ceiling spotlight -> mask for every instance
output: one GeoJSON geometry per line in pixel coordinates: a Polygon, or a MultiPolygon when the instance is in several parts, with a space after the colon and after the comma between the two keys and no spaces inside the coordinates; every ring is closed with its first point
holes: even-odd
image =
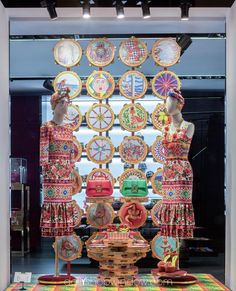
{"type": "Polygon", "coordinates": [[[125,17],[124,12],[124,8],[123,4],[121,0],[117,0],[116,2],[116,6],[117,18],[120,19],[124,18],[125,17]]]}
{"type": "Polygon", "coordinates": [[[83,7],[83,18],[87,19],[91,17],[90,12],[90,5],[89,0],[84,0],[83,7]]]}
{"type": "Polygon", "coordinates": [[[46,8],[47,8],[47,10],[52,21],[53,20],[57,19],[58,16],[57,15],[55,4],[56,3],[52,0],[45,0],[40,2],[41,7],[46,8]]]}
{"type": "Polygon", "coordinates": [[[43,83],[43,87],[48,90],[54,92],[54,88],[51,80],[50,79],[46,79],[43,83]]]}
{"type": "Polygon", "coordinates": [[[189,20],[189,8],[191,7],[191,3],[187,1],[183,1],[185,2],[181,2],[180,6],[181,10],[181,20],[189,20]]]}
{"type": "Polygon", "coordinates": [[[150,8],[148,2],[148,0],[144,0],[141,2],[141,6],[144,20],[145,19],[150,18],[151,14],[150,16],[150,8]]]}
{"type": "Polygon", "coordinates": [[[190,36],[186,34],[181,35],[177,40],[176,40],[178,44],[181,48],[181,57],[183,54],[188,48],[191,45],[192,41],[192,40],[190,36]]]}

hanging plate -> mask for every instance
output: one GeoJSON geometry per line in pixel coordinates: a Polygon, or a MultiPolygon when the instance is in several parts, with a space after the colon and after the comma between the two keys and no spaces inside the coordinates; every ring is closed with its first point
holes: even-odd
{"type": "Polygon", "coordinates": [[[163,169],[162,168],[158,168],[156,172],[155,172],[151,178],[151,182],[153,190],[153,193],[161,195],[163,195],[162,188],[163,171],[163,169]]]}
{"type": "Polygon", "coordinates": [[[157,202],[153,207],[151,211],[151,214],[152,220],[156,226],[160,226],[159,213],[162,202],[161,200],[157,202]]]}
{"type": "Polygon", "coordinates": [[[163,138],[160,136],[158,136],[151,147],[151,151],[153,156],[156,161],[160,163],[164,163],[165,159],[165,149],[163,145],[163,138]]]}
{"type": "Polygon", "coordinates": [[[88,207],[86,215],[87,215],[87,223],[96,228],[102,229],[107,227],[108,225],[112,223],[115,216],[115,215],[114,211],[111,205],[107,203],[93,203],[88,207]]]}
{"type": "Polygon", "coordinates": [[[151,119],[154,127],[160,131],[162,131],[163,127],[167,121],[168,121],[170,117],[167,113],[166,111],[166,107],[164,103],[159,103],[154,110],[151,116],[151,119]]]}
{"type": "Polygon", "coordinates": [[[65,116],[64,121],[66,124],[70,124],[72,127],[73,131],[76,131],[80,126],[82,122],[83,117],[81,112],[79,108],[79,106],[75,105],[69,105],[67,110],[67,114],[65,116]]]}
{"type": "Polygon", "coordinates": [[[121,221],[121,223],[128,225],[129,228],[133,229],[141,227],[146,221],[147,215],[147,211],[145,207],[141,203],[133,202],[127,202],[129,203],[124,203],[120,210],[119,211],[119,217],[121,221]]]}
{"type": "Polygon", "coordinates": [[[160,231],[153,239],[151,242],[152,255],[160,260],[164,260],[165,254],[163,253],[169,251],[172,252],[176,252],[177,250],[177,242],[175,238],[169,237],[165,237],[160,235],[160,231]]]}

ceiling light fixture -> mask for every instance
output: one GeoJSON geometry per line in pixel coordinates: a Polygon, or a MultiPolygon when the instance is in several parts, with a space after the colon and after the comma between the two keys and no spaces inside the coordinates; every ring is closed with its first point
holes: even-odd
{"type": "Polygon", "coordinates": [[[90,12],[90,5],[89,0],[84,0],[83,7],[83,18],[87,19],[91,17],[90,12]]]}
{"type": "Polygon", "coordinates": [[[189,20],[189,8],[192,6],[190,2],[188,1],[183,1],[185,2],[181,2],[180,6],[181,10],[181,20],[186,20],[184,21],[189,20]]]}
{"type": "Polygon", "coordinates": [[[45,0],[40,2],[41,7],[46,8],[47,8],[47,10],[52,21],[53,20],[54,20],[58,18],[56,10],[55,3],[53,0],[45,0]]]}
{"type": "Polygon", "coordinates": [[[177,40],[176,40],[178,44],[181,48],[181,57],[183,54],[188,48],[191,45],[192,41],[192,40],[190,36],[186,34],[181,35],[177,40]]]}
{"type": "Polygon", "coordinates": [[[143,0],[141,3],[142,12],[143,14],[143,18],[146,19],[151,17],[150,12],[150,8],[148,2],[148,0],[143,0]]]}
{"type": "Polygon", "coordinates": [[[121,0],[117,0],[116,3],[116,8],[117,18],[120,19],[124,18],[125,17],[124,12],[124,8],[123,4],[121,0]]]}

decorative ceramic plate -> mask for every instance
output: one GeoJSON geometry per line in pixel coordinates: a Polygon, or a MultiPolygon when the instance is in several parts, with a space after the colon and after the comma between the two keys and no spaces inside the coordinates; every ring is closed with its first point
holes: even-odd
{"type": "Polygon", "coordinates": [[[151,147],[151,151],[153,156],[156,161],[160,163],[164,163],[165,159],[165,149],[162,142],[163,138],[160,136],[158,136],[151,147]]]}
{"type": "MultiPolygon", "coordinates": [[[[58,254],[59,259],[66,261],[71,261],[76,259],[80,257],[81,256],[82,248],[82,243],[80,237],[76,236],[78,235],[73,234],[73,235],[66,236],[56,237],[56,239],[58,254]]],[[[53,245],[55,250],[55,242],[53,245]]]]}
{"type": "Polygon", "coordinates": [[[62,88],[67,87],[70,89],[69,95],[70,99],[72,99],[76,97],[81,93],[82,87],[82,82],[80,78],[75,72],[71,71],[63,71],[57,75],[53,83],[54,91],[57,91],[62,88]]]}
{"type": "Polygon", "coordinates": [[[154,44],[152,50],[152,56],[155,62],[159,65],[165,67],[171,66],[177,63],[180,57],[181,52],[181,48],[174,39],[170,38],[162,38],[164,39],[157,40],[154,44]]]}
{"type": "Polygon", "coordinates": [[[147,120],[147,113],[144,107],[139,104],[135,103],[136,104],[130,103],[132,104],[128,104],[124,105],[119,115],[119,120],[122,127],[128,131],[132,132],[136,132],[140,130],[146,126],[147,120]]]}
{"type": "Polygon", "coordinates": [[[80,224],[83,213],[83,212],[75,200],[71,201],[73,202],[74,216],[75,221],[76,219],[76,226],[80,224]]]}
{"type": "Polygon", "coordinates": [[[144,172],[140,170],[136,169],[128,169],[124,171],[119,178],[118,177],[120,189],[122,189],[122,187],[124,180],[128,179],[131,180],[140,180],[138,179],[146,180],[147,183],[147,180],[144,172]]]}
{"type": "Polygon", "coordinates": [[[90,96],[96,99],[102,100],[108,98],[113,94],[115,87],[115,83],[114,79],[111,75],[111,74],[105,71],[94,71],[88,78],[86,84],[87,91],[90,96]]]}
{"type": "Polygon", "coordinates": [[[161,195],[163,195],[162,188],[163,171],[163,169],[162,168],[158,168],[157,170],[151,178],[151,182],[153,190],[153,193],[161,195]]]}
{"type": "Polygon", "coordinates": [[[177,242],[175,238],[169,237],[165,237],[160,235],[160,231],[153,239],[151,242],[151,247],[153,256],[159,259],[159,260],[163,260],[165,256],[164,252],[168,251],[173,252],[177,251],[177,242]]]}
{"type": "Polygon", "coordinates": [[[132,70],[133,71],[129,71],[122,75],[119,81],[119,87],[121,95],[127,98],[132,100],[136,99],[141,98],[145,95],[146,92],[148,87],[148,83],[146,77],[142,73],[138,71],[132,70]]]}
{"type": "Polygon", "coordinates": [[[88,175],[86,179],[86,183],[87,182],[90,180],[102,179],[106,179],[110,180],[110,181],[113,187],[115,183],[115,179],[111,173],[109,169],[93,169],[88,175]]]}
{"type": "Polygon", "coordinates": [[[180,85],[181,85],[180,81],[177,75],[174,73],[170,71],[161,71],[153,78],[152,83],[152,90],[155,95],[160,98],[165,100],[169,91],[171,88],[175,88],[180,89],[180,85]]]}
{"type": "Polygon", "coordinates": [[[159,213],[162,202],[161,200],[157,202],[153,207],[151,211],[151,216],[153,221],[156,226],[160,226],[159,213]]]}
{"type": "Polygon", "coordinates": [[[115,53],[115,48],[114,46],[108,39],[104,38],[98,38],[89,42],[86,52],[86,55],[90,63],[95,66],[99,67],[103,67],[108,65],[113,61],[115,53]]]}
{"type": "Polygon", "coordinates": [[[101,136],[96,136],[90,140],[86,147],[87,154],[89,159],[93,162],[99,164],[107,163],[110,162],[113,156],[114,152],[114,147],[112,143],[109,138],[101,136]]]}
{"type": "Polygon", "coordinates": [[[167,113],[166,111],[166,107],[164,103],[159,103],[154,110],[151,116],[152,122],[154,127],[159,130],[162,131],[163,127],[167,121],[168,121],[170,117],[167,113]]]}
{"type": "Polygon", "coordinates": [[[119,147],[119,151],[121,158],[121,159],[130,164],[134,164],[138,163],[142,161],[146,158],[147,152],[147,146],[145,142],[139,137],[135,136],[131,136],[129,137],[125,137],[119,147]]]}
{"type": "Polygon", "coordinates": [[[134,202],[130,202],[128,203],[124,203],[120,210],[119,211],[119,217],[122,223],[127,225],[132,229],[141,227],[146,221],[147,216],[147,212],[145,206],[140,203],[134,202]]]}
{"type": "Polygon", "coordinates": [[[82,153],[83,149],[81,144],[74,135],[73,139],[74,145],[74,158],[76,162],[80,160],[82,153]]]}
{"type": "Polygon", "coordinates": [[[73,174],[74,181],[73,182],[72,191],[72,195],[74,195],[80,192],[81,192],[82,188],[82,182],[83,182],[81,177],[77,171],[74,171],[73,174]]]}
{"type": "Polygon", "coordinates": [[[136,67],[142,65],[140,64],[144,63],[147,58],[148,54],[148,50],[146,45],[144,41],[135,37],[132,37],[128,39],[123,41],[122,40],[119,50],[119,56],[122,62],[127,65],[132,67],[136,67]]]}
{"type": "Polygon", "coordinates": [[[73,131],[76,131],[78,129],[82,122],[83,117],[81,112],[79,108],[79,106],[75,105],[69,105],[67,111],[67,113],[64,119],[64,121],[66,124],[70,124],[72,127],[73,131]]]}
{"type": "Polygon", "coordinates": [[[58,41],[53,50],[54,58],[57,64],[68,68],[76,65],[80,62],[82,55],[82,50],[80,45],[77,41],[70,39],[65,39],[60,41],[58,41]]]}
{"type": "Polygon", "coordinates": [[[92,129],[98,132],[101,132],[106,131],[112,127],[115,118],[114,113],[110,106],[105,104],[93,104],[89,109],[86,115],[86,118],[88,126],[92,129]]]}
{"type": "Polygon", "coordinates": [[[111,205],[107,203],[94,203],[90,205],[87,210],[87,222],[92,226],[100,229],[105,228],[110,224],[112,223],[115,216],[114,210],[113,209],[111,205]]]}

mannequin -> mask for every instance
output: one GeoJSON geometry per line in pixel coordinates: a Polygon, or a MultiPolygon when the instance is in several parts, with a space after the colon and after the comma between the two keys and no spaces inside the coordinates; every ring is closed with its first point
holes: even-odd
{"type": "Polygon", "coordinates": [[[193,179],[192,168],[188,160],[188,154],[194,132],[194,126],[192,123],[188,122],[183,119],[181,111],[184,105],[184,99],[181,94],[180,91],[175,88],[169,91],[166,101],[166,109],[172,120],[165,125],[164,130],[163,146],[165,150],[165,155],[166,157],[163,168],[163,181],[162,179],[163,199],[162,204],[160,209],[161,235],[184,239],[193,237],[193,229],[195,224],[194,219],[194,215],[192,203],[192,187],[193,179]]]}

